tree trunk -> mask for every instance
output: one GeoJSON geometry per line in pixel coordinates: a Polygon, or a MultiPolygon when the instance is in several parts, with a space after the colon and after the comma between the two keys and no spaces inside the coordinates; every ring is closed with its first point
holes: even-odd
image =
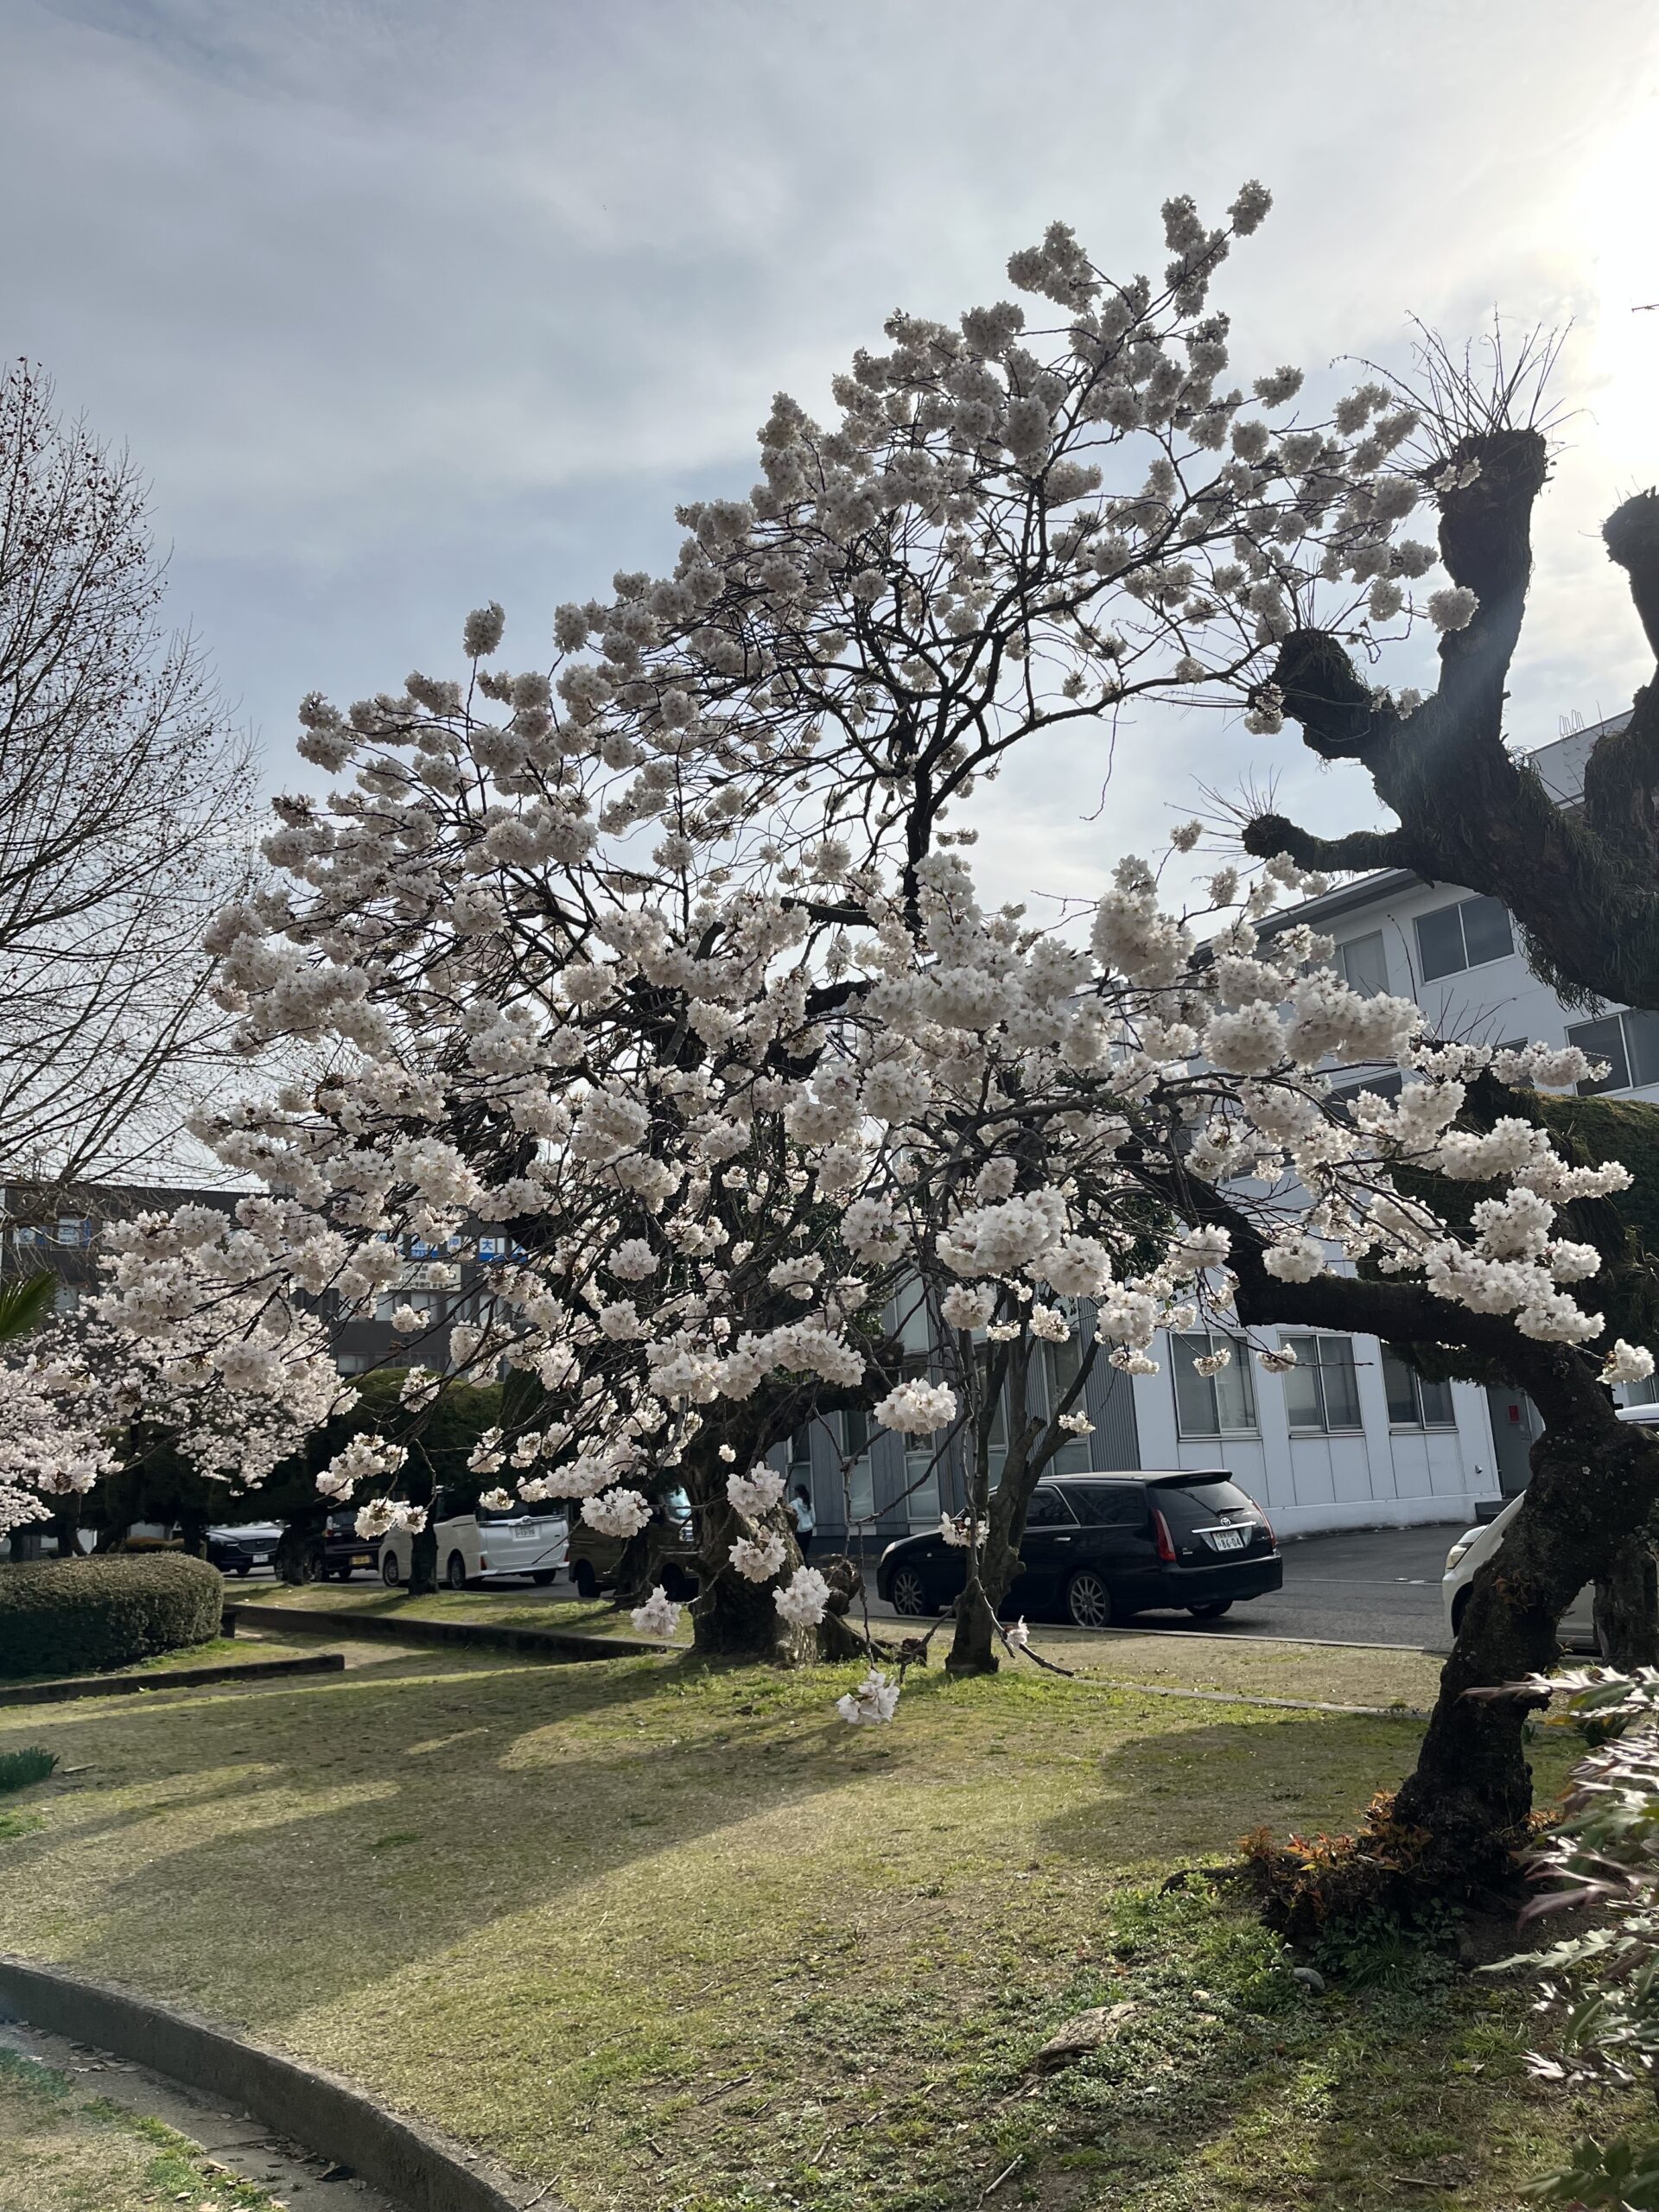
{"type": "Polygon", "coordinates": [[[851,1616],[853,1605],[865,1589],[861,1570],[857,1561],[847,1554],[827,1554],[813,1562],[829,1583],[831,1593],[828,1610],[817,1630],[817,1656],[821,1663],[837,1664],[851,1660],[868,1660],[873,1656],[862,1624],[855,1627],[851,1616]]]}
{"type": "Polygon", "coordinates": [[[79,1493],[73,1493],[61,1501],[53,1513],[48,1526],[56,1543],[60,1557],[73,1558],[80,1556],[79,1533],[82,1500],[79,1493]]]}
{"type": "Polygon", "coordinates": [[[1538,1700],[1490,1694],[1554,1666],[1558,1656],[1557,1624],[1578,1592],[1605,1572],[1610,1554],[1627,1539],[1647,1529],[1659,1504],[1659,1440],[1619,1418],[1590,1357],[1572,1347],[1523,1338],[1508,1319],[1457,1309],[1420,1286],[1326,1275],[1299,1284],[1268,1278],[1258,1231],[1219,1196],[1205,1202],[1205,1217],[1230,1229],[1239,1319],[1374,1333],[1387,1341],[1454,1346],[1509,1376],[1531,1395],[1548,1426],[1532,1448],[1533,1480],[1497,1554],[1478,1573],[1414,1770],[1395,1798],[1393,1819],[1423,1833],[1423,1875],[1455,1891],[1508,1875],[1531,1808],[1531,1777],[1523,1751],[1526,1715],[1538,1700]]]}
{"type": "Polygon", "coordinates": [[[1659,1666],[1659,1570],[1649,1534],[1645,1530],[1619,1544],[1595,1586],[1594,1621],[1601,1654],[1609,1664],[1624,1671],[1659,1666]]]}
{"type": "MultiPolygon", "coordinates": [[[[775,1582],[758,1585],[736,1573],[729,1563],[730,1547],[744,1528],[726,1495],[726,1478],[734,1467],[746,1470],[761,1459],[772,1440],[764,1404],[752,1401],[756,1414],[741,1424],[728,1417],[718,1427],[706,1426],[687,1446],[681,1471],[693,1510],[698,1540],[699,1593],[692,1610],[694,1649],[701,1656],[792,1666],[810,1663],[817,1656],[817,1631],[792,1627],[778,1611],[774,1600],[775,1582]],[[728,1443],[737,1454],[731,1464],[718,1458],[720,1445],[728,1443]]],[[[766,1524],[785,1537],[785,1579],[803,1563],[791,1521],[780,1507],[766,1524]]]]}
{"type": "Polygon", "coordinates": [[[411,1596],[435,1594],[438,1589],[438,1543],[430,1513],[435,1488],[429,1471],[412,1466],[406,1485],[410,1503],[428,1508],[427,1520],[411,1541],[409,1592],[411,1596]]]}
{"type": "Polygon", "coordinates": [[[985,1585],[982,1564],[981,1573],[971,1574],[957,1602],[952,1642],[945,1660],[945,1671],[951,1676],[994,1674],[1000,1669],[995,1635],[995,1603],[985,1585]]]}
{"type": "Polygon", "coordinates": [[[278,1541],[274,1560],[276,1573],[285,1584],[299,1586],[308,1586],[317,1579],[320,1557],[318,1541],[323,1519],[319,1513],[306,1511],[289,1520],[278,1541]]]}
{"type": "Polygon", "coordinates": [[[196,1510],[181,1512],[180,1522],[182,1548],[187,1555],[197,1558],[205,1558],[207,1548],[206,1539],[207,1516],[196,1510]]]}
{"type": "Polygon", "coordinates": [[[626,1540],[618,1566],[612,1599],[613,1610],[620,1611],[643,1604],[650,1593],[651,1524],[626,1540]]]}
{"type": "Polygon", "coordinates": [[[1478,1573],[1459,1634],[1440,1678],[1440,1694],[1414,1769],[1395,1800],[1395,1819],[1426,1833],[1426,1872],[1460,1889],[1503,1878],[1524,1841],[1531,1805],[1531,1773],[1524,1755],[1524,1726],[1537,1698],[1480,1695],[1550,1669],[1560,1658],[1557,1623],[1579,1590],[1602,1571],[1612,1548],[1622,1549],[1645,1531],[1659,1491],[1659,1447],[1638,1428],[1618,1422],[1609,1400],[1569,1353],[1556,1363],[1566,1387],[1540,1409],[1561,1425],[1547,1430],[1532,1446],[1533,1481],[1497,1554],[1478,1573]]]}

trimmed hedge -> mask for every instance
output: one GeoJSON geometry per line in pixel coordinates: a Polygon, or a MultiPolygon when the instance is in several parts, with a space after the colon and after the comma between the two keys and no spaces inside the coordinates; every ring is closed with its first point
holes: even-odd
{"type": "Polygon", "coordinates": [[[210,1640],[220,1634],[224,1585],[219,1572],[204,1561],[179,1554],[0,1564],[0,1679],[111,1670],[146,1656],[210,1640]]]}

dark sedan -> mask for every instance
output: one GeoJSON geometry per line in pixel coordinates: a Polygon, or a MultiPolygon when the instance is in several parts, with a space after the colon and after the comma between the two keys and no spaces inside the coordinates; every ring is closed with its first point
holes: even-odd
{"type": "Polygon", "coordinates": [[[233,1573],[245,1579],[256,1567],[270,1566],[283,1533],[282,1527],[275,1522],[210,1526],[206,1533],[206,1554],[209,1561],[226,1575],[233,1573]]]}
{"type": "Polygon", "coordinates": [[[357,1535],[355,1510],[345,1509],[330,1513],[320,1539],[321,1558],[316,1570],[322,1579],[336,1577],[343,1581],[348,1580],[358,1567],[372,1573],[378,1563],[378,1541],[363,1539],[357,1535]]]}
{"type": "MultiPolygon", "coordinates": [[[[1284,1573],[1275,1536],[1265,1515],[1223,1470],[1065,1477],[1043,1481],[1033,1493],[1020,1549],[1021,1569],[1003,1602],[1004,1612],[1058,1618],[1100,1629],[1147,1610],[1178,1608],[1200,1619],[1217,1618],[1235,1603],[1281,1588],[1284,1573]]],[[[932,1533],[899,1540],[887,1548],[878,1567],[877,1592],[901,1614],[934,1614],[950,1605],[965,1585],[966,1552],[932,1533]]]]}

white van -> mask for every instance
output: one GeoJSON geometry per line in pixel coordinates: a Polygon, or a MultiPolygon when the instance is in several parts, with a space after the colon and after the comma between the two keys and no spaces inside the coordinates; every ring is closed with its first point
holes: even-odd
{"type": "MultiPolygon", "coordinates": [[[[1510,1500],[1492,1522],[1465,1531],[1448,1551],[1442,1586],[1448,1635],[1455,1640],[1476,1572],[1497,1549],[1522,1502],[1521,1496],[1510,1500]]],[[[1598,1650],[1593,1619],[1593,1585],[1586,1585],[1574,1598],[1559,1624],[1562,1642],[1575,1649],[1598,1650]]],[[[1620,1408],[1619,1419],[1640,1425],[1659,1425],[1659,1403],[1620,1408]]]]}
{"type": "MultiPolygon", "coordinates": [[[[457,1590],[480,1580],[528,1575],[537,1585],[550,1585],[566,1560],[569,1522],[563,1511],[547,1507],[537,1511],[518,1502],[505,1510],[468,1504],[461,1497],[439,1490],[429,1509],[437,1539],[437,1573],[442,1583],[457,1590]]],[[[397,1529],[380,1539],[379,1567],[383,1581],[391,1588],[408,1582],[414,1538],[405,1529],[397,1529]]]]}

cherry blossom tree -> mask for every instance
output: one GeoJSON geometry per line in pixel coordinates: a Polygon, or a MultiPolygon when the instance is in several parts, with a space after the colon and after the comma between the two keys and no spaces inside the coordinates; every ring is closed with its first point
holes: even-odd
{"type": "MultiPolygon", "coordinates": [[[[1568,1159],[1522,1114],[1470,1126],[1470,1087],[1580,1080],[1583,1055],[1442,1046],[1411,1003],[1348,990],[1314,932],[1258,927],[1303,868],[1278,855],[1253,882],[1220,870],[1200,912],[1170,912],[1144,861],[1122,861],[1082,944],[980,907],[950,809],[1021,739],[1065,722],[1096,736],[1127,698],[1236,685],[1262,731],[1281,721],[1280,649],[1308,608],[1350,638],[1399,621],[1435,552],[1399,533],[1427,489],[1401,455],[1414,413],[1366,388],[1320,423],[1298,417],[1294,370],[1224,387],[1230,334],[1207,287],[1267,198],[1249,187],[1219,231],[1172,200],[1164,283],[1109,283],[1061,226],[1008,264],[1014,283],[1061,311],[1046,333],[1005,302],[944,326],[894,317],[889,353],[856,359],[828,431],[780,398],[762,433],[764,482],[746,499],[693,506],[673,576],[619,575],[610,600],[558,611],[552,660],[512,672],[499,606],[467,619],[460,678],[423,674],[346,710],[308,699],[301,748],[337,785],[279,801],[270,885],[220,914],[208,943],[243,1050],[276,1056],[266,1089],[194,1124],[227,1168],[265,1184],[235,1211],[137,1224],[119,1255],[105,1313],[112,1326],[190,1338],[207,1392],[262,1388],[301,1418],[312,1385],[280,1347],[321,1300],[348,1311],[386,1293],[408,1240],[493,1260],[445,1319],[447,1364],[404,1382],[413,1413],[459,1380],[507,1376],[501,1432],[479,1446],[474,1471],[626,1537],[666,1482],[685,1481],[700,1517],[704,1647],[801,1656],[830,1609],[827,1578],[799,1562],[764,1454],[808,1417],[848,1402],[969,1468],[970,1584],[955,1662],[989,1664],[992,1615],[1015,1564],[1030,1493],[1076,1404],[1026,1420],[1033,1361],[1087,1315],[1086,1358],[1145,1372],[1159,1329],[1300,1319],[1494,1351],[1537,1364],[1537,1395],[1610,1452],[1615,1520],[1653,1497],[1652,1447],[1618,1428],[1605,1386],[1642,1364],[1581,1297],[1600,1260],[1557,1211],[1628,1179],[1618,1166],[1568,1159]],[[900,1289],[938,1314],[938,1360],[907,1375],[880,1318],[900,1289]],[[1331,1073],[1383,1066],[1413,1076],[1397,1101],[1333,1102],[1331,1073]],[[1487,1193],[1457,1223],[1422,1194],[1427,1170],[1487,1193]],[[989,1427],[1004,1396],[1024,1428],[992,1489],[989,1427]]],[[[1535,1578],[1522,1594],[1484,1579],[1453,1669],[1529,1671],[1595,1531],[1556,1539],[1566,1471],[1522,1516],[1535,1578]]],[[[1446,1834],[1491,1840],[1526,1787],[1518,1720],[1457,1702],[1451,1673],[1413,1802],[1423,1818],[1459,1755],[1465,1769],[1446,1834]]],[[[359,1437],[319,1478],[372,1532],[423,1515],[393,1493],[398,1448],[359,1437]]],[[[1450,638],[1476,619],[1476,594],[1457,582],[1427,590],[1421,613],[1450,638]]],[[[892,1718],[894,1685],[877,1669],[846,1702],[860,1724],[892,1718]]],[[[638,1610],[660,1630],[675,1609],[657,1592],[638,1610]]]]}

